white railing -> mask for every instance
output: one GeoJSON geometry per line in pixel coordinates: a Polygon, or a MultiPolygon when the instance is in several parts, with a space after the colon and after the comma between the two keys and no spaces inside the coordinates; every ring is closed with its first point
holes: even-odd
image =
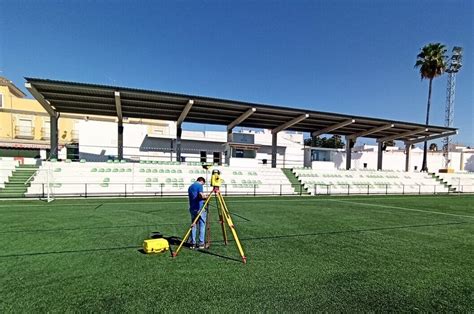
{"type": "MultiPolygon", "coordinates": [[[[311,195],[315,196],[328,195],[408,195],[435,194],[468,193],[474,193],[474,185],[469,185],[461,186],[461,191],[455,190],[443,189],[438,185],[403,185],[399,186],[383,185],[352,185],[348,184],[345,188],[341,188],[341,185],[321,184],[317,184],[310,186],[303,186],[299,184],[223,184],[220,189],[222,194],[226,196],[266,196],[311,195]]],[[[129,183],[92,182],[84,183],[38,183],[32,182],[26,194],[27,197],[39,197],[44,198],[47,194],[49,185],[50,191],[54,197],[82,197],[107,196],[121,197],[146,196],[162,197],[165,196],[186,196],[188,185],[181,183],[157,183],[153,182],[129,183]]],[[[209,186],[204,188],[209,190],[209,186]]]]}

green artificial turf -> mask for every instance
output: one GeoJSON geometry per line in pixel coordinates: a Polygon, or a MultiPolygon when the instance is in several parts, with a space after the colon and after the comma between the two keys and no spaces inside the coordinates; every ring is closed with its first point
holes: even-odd
{"type": "Polygon", "coordinates": [[[158,230],[166,236],[183,236],[190,222],[185,199],[109,199],[56,200],[50,204],[38,201],[0,201],[0,312],[45,312],[98,311],[123,312],[161,311],[174,312],[205,311],[242,312],[385,311],[474,312],[474,196],[375,196],[370,197],[332,197],[226,198],[248,259],[248,264],[242,265],[234,242],[224,247],[218,223],[214,223],[212,233],[213,243],[208,253],[184,249],[174,260],[169,254],[145,255],[139,251],[142,241],[158,230]]]}

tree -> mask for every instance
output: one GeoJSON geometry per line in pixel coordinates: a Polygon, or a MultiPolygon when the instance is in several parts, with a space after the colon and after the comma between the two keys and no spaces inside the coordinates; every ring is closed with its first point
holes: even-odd
{"type": "Polygon", "coordinates": [[[393,140],[389,140],[391,141],[387,141],[383,143],[383,149],[382,147],[383,151],[387,150],[385,149],[390,146],[391,147],[396,146],[395,141],[393,140]]]}
{"type": "Polygon", "coordinates": [[[436,143],[431,143],[429,147],[429,150],[432,151],[438,151],[438,147],[436,143]]]}
{"type": "MultiPolygon", "coordinates": [[[[415,68],[419,68],[420,75],[422,80],[427,78],[429,81],[429,85],[427,105],[426,118],[426,125],[429,126],[429,119],[431,100],[432,87],[432,83],[433,79],[443,74],[445,70],[446,66],[446,60],[447,58],[445,54],[447,50],[443,44],[439,43],[431,43],[421,48],[421,52],[417,55],[417,60],[415,64],[415,68]]],[[[421,171],[428,171],[427,164],[427,141],[424,142],[423,160],[422,164],[421,171]]]]}
{"type": "Polygon", "coordinates": [[[313,147],[332,148],[344,148],[345,144],[342,140],[340,135],[333,135],[332,137],[328,138],[322,137],[324,138],[322,138],[318,136],[310,138],[305,139],[304,144],[304,145],[313,147]]]}

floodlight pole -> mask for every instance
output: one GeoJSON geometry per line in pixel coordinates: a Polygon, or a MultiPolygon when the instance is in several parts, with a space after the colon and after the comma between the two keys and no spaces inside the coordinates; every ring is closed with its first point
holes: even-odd
{"type": "MultiPolygon", "coordinates": [[[[454,47],[452,51],[452,56],[449,62],[446,72],[448,73],[447,86],[446,96],[445,119],[445,127],[452,128],[454,117],[455,89],[456,87],[456,75],[459,71],[462,66],[462,47],[454,47]]],[[[449,147],[451,143],[452,139],[448,136],[443,139],[443,151],[445,166],[446,169],[449,168],[449,147]]]]}

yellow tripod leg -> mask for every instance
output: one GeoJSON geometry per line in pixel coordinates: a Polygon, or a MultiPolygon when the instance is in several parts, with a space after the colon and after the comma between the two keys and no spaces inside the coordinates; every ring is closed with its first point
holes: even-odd
{"type": "Polygon", "coordinates": [[[220,195],[220,191],[216,193],[216,200],[217,200],[219,205],[218,206],[219,222],[221,225],[224,243],[226,245],[228,244],[228,240],[227,233],[224,223],[224,215],[223,213],[224,209],[221,203],[219,196],[218,197],[217,194],[220,195]]]}
{"type": "Polygon", "coordinates": [[[244,252],[239,239],[233,222],[223,197],[220,193],[217,193],[217,196],[220,202],[223,209],[223,215],[231,231],[237,246],[239,252],[241,256],[242,260],[245,265],[246,261],[246,257],[244,254],[244,252]]]}
{"type": "Polygon", "coordinates": [[[197,222],[200,218],[208,203],[211,198],[211,196],[209,195],[202,207],[198,213],[196,217],[192,223],[190,227],[183,238],[180,244],[175,252],[172,253],[173,257],[176,257],[184,244],[187,240],[192,230],[192,227],[196,225],[197,222]]]}

